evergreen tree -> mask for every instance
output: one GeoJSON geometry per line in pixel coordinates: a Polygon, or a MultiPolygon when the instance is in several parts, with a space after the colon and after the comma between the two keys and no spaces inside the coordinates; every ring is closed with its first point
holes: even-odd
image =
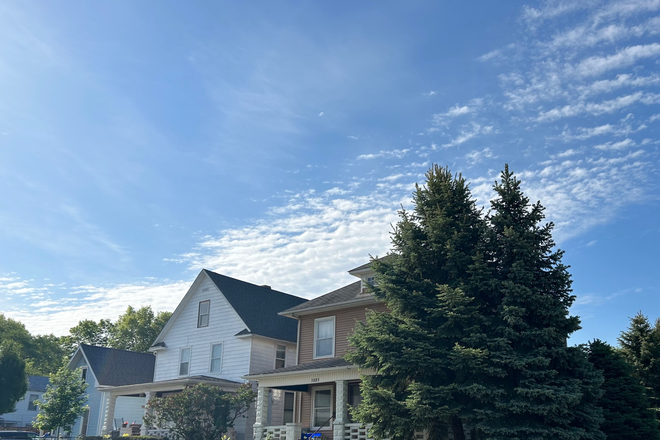
{"type": "Polygon", "coordinates": [[[0,345],[0,414],[13,412],[17,402],[22,399],[27,391],[28,385],[25,361],[21,358],[16,344],[4,340],[0,345]]]}
{"type": "Polygon", "coordinates": [[[625,357],[634,367],[636,376],[645,388],[650,399],[651,407],[655,408],[656,412],[660,412],[660,322],[658,319],[653,327],[650,324],[648,318],[640,312],[632,318],[629,328],[620,334],[619,341],[622,353],[625,357]]]}
{"type": "Polygon", "coordinates": [[[448,169],[435,166],[426,175],[426,186],[417,186],[413,195],[414,211],[403,211],[392,235],[392,251],[387,257],[372,262],[377,282],[373,289],[376,297],[384,301],[392,313],[369,313],[366,325],[358,325],[350,341],[356,350],[346,356],[348,360],[362,367],[377,369],[378,375],[364,377],[362,385],[362,404],[353,412],[360,421],[373,424],[373,434],[378,438],[388,437],[394,440],[412,439],[416,429],[426,429],[430,440],[446,439],[449,424],[456,440],[464,439],[464,421],[469,419],[472,410],[465,390],[470,389],[471,371],[485,353],[471,348],[472,339],[479,339],[481,321],[477,312],[478,304],[466,281],[477,256],[485,223],[464,179],[460,176],[454,177],[448,169]]]}
{"type": "Polygon", "coordinates": [[[488,352],[480,396],[476,396],[481,404],[475,425],[485,439],[553,439],[572,440],[605,438],[598,428],[602,415],[596,404],[602,379],[587,360],[585,351],[577,347],[567,347],[568,336],[579,328],[579,318],[569,316],[568,309],[574,300],[568,268],[560,261],[564,252],[554,249],[552,223],[542,224],[544,208],[538,203],[532,205],[521,190],[520,183],[506,166],[501,175],[501,181],[493,186],[497,196],[492,202],[492,210],[488,217],[489,222],[487,264],[491,266],[494,280],[484,286],[484,310],[489,316],[488,340],[483,348],[488,352]]]}
{"type": "Polygon", "coordinates": [[[595,340],[589,344],[589,359],[596,369],[601,370],[604,376],[604,382],[602,386],[604,393],[598,404],[603,410],[604,421],[600,429],[606,434],[608,440],[656,440],[660,439],[660,435],[655,414],[649,407],[649,402],[644,388],[633,375],[634,371],[632,366],[618,353],[605,343],[595,340]]]}
{"type": "Polygon", "coordinates": [[[33,423],[34,427],[47,431],[52,431],[56,429],[63,428],[67,430],[74,424],[76,419],[80,416],[88,409],[85,404],[87,399],[85,392],[88,385],[82,378],[81,369],[73,370],[66,367],[62,367],[55,373],[49,376],[50,382],[45,393],[42,396],[41,400],[35,401],[40,411],[37,415],[36,419],[33,423]]]}

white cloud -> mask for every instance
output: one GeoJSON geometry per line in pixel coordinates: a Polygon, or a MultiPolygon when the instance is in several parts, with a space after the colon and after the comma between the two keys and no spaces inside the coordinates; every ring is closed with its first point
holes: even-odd
{"type": "Polygon", "coordinates": [[[569,67],[569,71],[574,72],[581,76],[596,76],[613,69],[618,69],[630,66],[640,59],[645,58],[654,57],[660,54],[660,43],[651,43],[653,44],[639,45],[628,47],[612,55],[604,57],[598,56],[592,56],[582,61],[576,66],[569,67]]]}
{"type": "Polygon", "coordinates": [[[481,135],[494,133],[494,128],[492,125],[484,126],[473,121],[469,126],[466,126],[461,129],[460,133],[449,142],[442,145],[443,148],[448,148],[458,146],[475,138],[481,135]]]}
{"type": "Polygon", "coordinates": [[[635,143],[631,138],[627,138],[623,140],[618,142],[608,142],[603,144],[595,145],[594,148],[601,150],[622,150],[630,147],[635,145],[635,143]]]}
{"type": "Polygon", "coordinates": [[[395,158],[400,159],[407,155],[410,149],[396,149],[394,150],[382,150],[377,153],[366,154],[360,155],[356,158],[359,160],[368,160],[378,158],[395,158]]]}

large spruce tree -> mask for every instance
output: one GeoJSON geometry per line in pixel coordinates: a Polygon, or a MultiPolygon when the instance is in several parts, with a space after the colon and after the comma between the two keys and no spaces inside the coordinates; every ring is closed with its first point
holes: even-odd
{"type": "Polygon", "coordinates": [[[644,388],[634,376],[633,368],[622,355],[616,352],[607,344],[599,340],[595,340],[589,344],[589,359],[595,368],[603,372],[604,380],[602,387],[604,394],[598,404],[603,410],[604,421],[600,429],[606,434],[608,440],[656,440],[660,439],[657,422],[654,411],[649,408],[649,402],[644,388]]]}
{"type": "Polygon", "coordinates": [[[596,406],[602,376],[592,368],[583,349],[566,346],[569,335],[580,328],[578,318],[569,316],[568,310],[574,300],[571,290],[571,279],[566,266],[561,262],[563,251],[556,250],[552,235],[553,223],[543,224],[545,210],[540,203],[532,204],[522,191],[520,182],[506,166],[501,175],[501,181],[493,186],[496,193],[488,219],[488,261],[493,279],[485,282],[483,289],[486,305],[482,310],[489,315],[489,338],[484,348],[488,352],[480,395],[476,396],[480,403],[475,425],[484,438],[513,440],[546,439],[563,440],[600,439],[605,438],[598,427],[602,419],[601,410],[596,406]]]}
{"type": "Polygon", "coordinates": [[[389,256],[371,263],[376,275],[375,295],[386,303],[392,313],[370,313],[365,325],[358,325],[351,341],[356,350],[347,356],[350,361],[363,367],[376,369],[379,374],[364,378],[362,389],[363,402],[355,412],[360,421],[373,423],[373,434],[379,438],[388,437],[395,440],[412,439],[415,430],[426,429],[430,440],[446,439],[449,424],[456,440],[464,439],[463,421],[470,415],[470,406],[463,388],[463,378],[470,379],[469,366],[476,363],[483,354],[463,343],[480,332],[480,321],[475,300],[466,281],[479,249],[485,223],[464,179],[460,176],[454,177],[448,169],[435,166],[426,174],[427,180],[425,186],[417,186],[413,196],[414,208],[412,212],[402,211],[392,236],[392,249],[389,256]]]}

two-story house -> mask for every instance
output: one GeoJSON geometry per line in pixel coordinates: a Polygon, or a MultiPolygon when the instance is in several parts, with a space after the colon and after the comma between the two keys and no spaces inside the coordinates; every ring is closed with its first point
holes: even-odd
{"type": "Polygon", "coordinates": [[[28,390],[23,398],[16,404],[13,412],[4,414],[0,414],[0,427],[32,427],[31,423],[35,420],[39,410],[34,402],[40,399],[45,391],[49,381],[48,377],[28,375],[28,390]]]}
{"type": "MultiPolygon", "coordinates": [[[[207,270],[202,270],[190,287],[150,349],[154,363],[152,380],[116,386],[99,386],[97,390],[103,394],[103,417],[96,432],[86,431],[90,434],[108,434],[115,425],[117,400],[129,396],[140,397],[146,402],[153,396],[161,397],[198,383],[208,383],[227,391],[234,391],[245,381],[242,377],[255,372],[296,365],[297,322],[276,313],[286,308],[293,308],[307,300],[272,289],[268,286],[252,284],[207,270]]],[[[271,420],[278,421],[284,416],[286,404],[283,392],[275,390],[266,397],[266,408],[271,420]]],[[[251,440],[255,412],[253,408],[246,418],[238,420],[235,427],[236,440],[251,440]]],[[[141,434],[162,434],[167,430],[142,425],[141,434]]]]}
{"type": "Polygon", "coordinates": [[[341,358],[349,348],[348,336],[353,332],[357,321],[364,321],[368,310],[387,311],[385,305],[376,299],[365,286],[373,282],[373,272],[367,263],[348,272],[360,280],[299,305],[283,310],[280,315],[298,320],[298,341],[297,364],[289,367],[275,369],[245,376],[249,380],[258,382],[258,391],[256,421],[254,425],[254,440],[261,440],[269,436],[277,440],[298,440],[301,436],[301,431],[319,431],[323,437],[338,440],[367,440],[369,427],[351,421],[347,406],[357,406],[360,401],[360,375],[373,374],[372,371],[361,370],[341,358]],[[286,417],[281,422],[268,418],[268,397],[274,390],[279,390],[284,393],[286,417]]]}

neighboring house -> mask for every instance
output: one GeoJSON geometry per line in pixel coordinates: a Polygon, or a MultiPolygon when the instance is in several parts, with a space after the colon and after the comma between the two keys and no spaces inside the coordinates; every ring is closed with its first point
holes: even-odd
{"type": "MultiPolygon", "coordinates": [[[[267,286],[259,286],[206,270],[202,270],[177,307],[172,316],[150,349],[155,362],[152,380],[116,386],[102,386],[98,388],[105,402],[103,422],[98,421],[98,429],[87,433],[106,434],[112,429],[114,419],[118,417],[118,400],[126,396],[142,396],[143,401],[154,396],[163,396],[197,383],[209,383],[228,391],[234,391],[245,381],[241,378],[248,374],[275,368],[296,365],[297,322],[279,315],[278,311],[305,303],[305,299],[274,290],[267,286]]],[[[273,423],[281,423],[288,416],[286,394],[276,390],[265,397],[268,416],[273,423]]],[[[253,408],[246,417],[237,421],[235,428],[237,440],[251,440],[255,413],[253,408]]],[[[142,425],[141,433],[162,434],[166,430],[142,425]]]]}
{"type": "Polygon", "coordinates": [[[16,404],[14,412],[0,415],[0,427],[26,427],[31,426],[32,421],[36,419],[38,408],[33,401],[40,399],[45,391],[49,381],[48,377],[40,376],[34,376],[30,375],[28,378],[28,390],[25,396],[16,404]]]}
{"type": "Polygon", "coordinates": [[[357,321],[365,321],[367,310],[387,311],[385,305],[377,300],[365,287],[373,282],[374,271],[366,264],[348,272],[361,280],[279,313],[284,316],[298,320],[299,329],[297,365],[248,375],[244,378],[258,383],[257,419],[254,425],[254,440],[262,440],[270,436],[275,440],[298,440],[302,431],[320,431],[323,437],[338,440],[367,440],[369,427],[352,422],[348,412],[348,405],[357,406],[361,400],[359,387],[361,374],[373,374],[372,370],[360,370],[341,358],[349,348],[348,337],[353,332],[357,321]],[[289,415],[285,424],[279,424],[279,420],[269,420],[267,410],[268,396],[278,389],[291,404],[286,407],[289,415]]]}
{"type": "MultiPolygon", "coordinates": [[[[97,435],[104,421],[105,407],[106,402],[102,388],[107,387],[124,386],[139,383],[149,382],[153,380],[155,357],[150,353],[139,353],[123,350],[81,344],[72,357],[68,365],[72,369],[81,368],[81,375],[89,385],[86,392],[88,396],[87,405],[89,409],[75,423],[71,432],[75,435],[97,435]]],[[[114,416],[119,425],[123,419],[129,423],[135,421],[140,423],[145,410],[141,407],[145,404],[144,394],[138,393],[119,397],[116,402],[114,416]]]]}

